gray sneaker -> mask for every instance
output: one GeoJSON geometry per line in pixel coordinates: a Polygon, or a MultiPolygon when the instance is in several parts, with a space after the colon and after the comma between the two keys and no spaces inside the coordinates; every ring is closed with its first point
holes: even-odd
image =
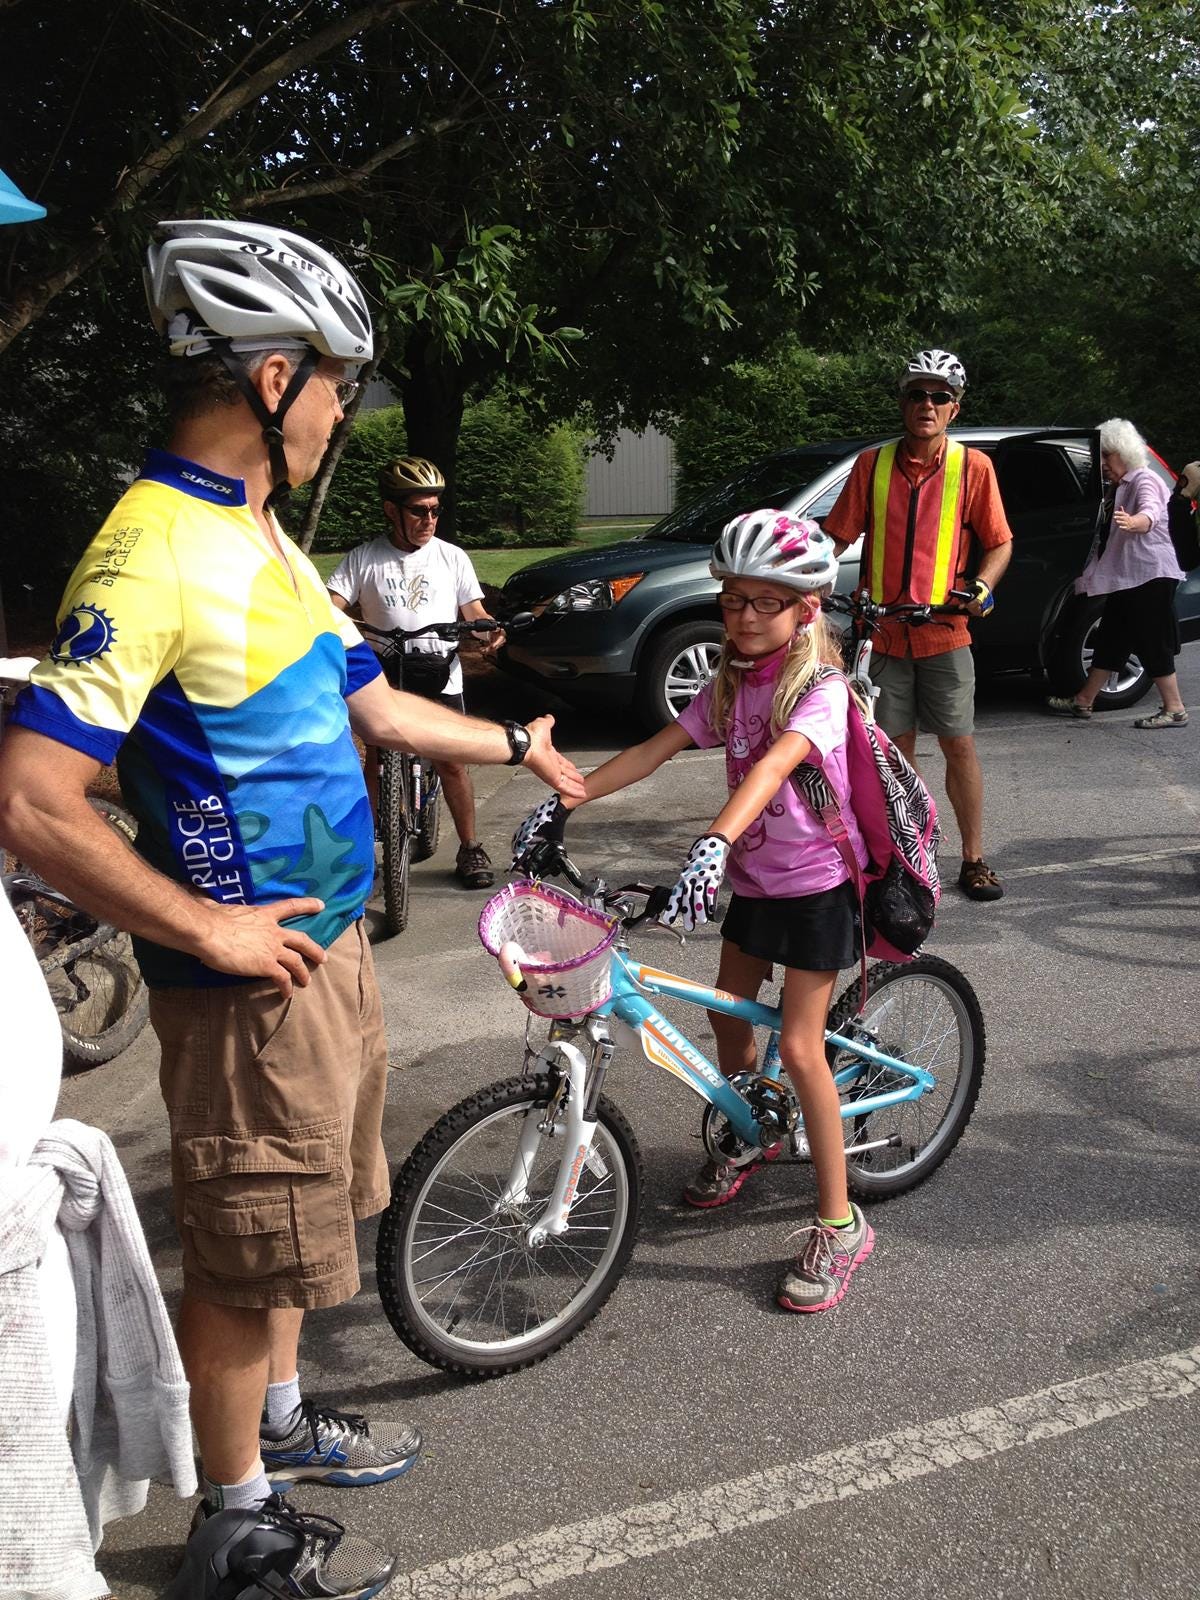
{"type": "Polygon", "coordinates": [[[317,1406],[307,1400],[303,1402],[295,1428],[284,1438],[260,1437],[260,1447],[265,1473],[275,1489],[304,1480],[346,1487],[366,1486],[386,1482],[408,1471],[416,1461],[422,1440],[417,1428],[401,1424],[375,1432],[364,1417],[317,1406]]]}
{"type": "Polygon", "coordinates": [[[856,1204],[851,1203],[852,1225],[843,1229],[829,1227],[816,1220],[810,1226],[797,1230],[789,1239],[803,1237],[804,1243],[800,1252],[783,1272],[777,1288],[777,1302],[784,1309],[795,1312],[818,1312],[835,1307],[845,1294],[850,1278],[874,1248],[874,1233],[856,1204]]]}
{"type": "Polygon", "coordinates": [[[778,1143],[763,1150],[752,1160],[744,1165],[722,1162],[710,1157],[701,1166],[696,1175],[684,1188],[682,1198],[685,1203],[699,1209],[715,1208],[728,1203],[736,1197],[748,1176],[764,1162],[774,1161],[781,1153],[782,1145],[778,1143]]]}

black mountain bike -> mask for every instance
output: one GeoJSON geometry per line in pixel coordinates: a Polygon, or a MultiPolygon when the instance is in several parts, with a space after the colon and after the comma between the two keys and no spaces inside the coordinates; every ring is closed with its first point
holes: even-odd
{"type": "MultiPolygon", "coordinates": [[[[430,858],[436,849],[440,831],[441,785],[432,761],[418,755],[398,750],[380,750],[377,833],[381,843],[385,925],[390,935],[400,934],[408,924],[411,864],[430,858]]],[[[523,612],[507,622],[488,619],[434,623],[414,630],[381,630],[358,620],[355,625],[373,640],[385,674],[392,688],[407,689],[432,697],[445,691],[459,643],[465,639],[528,626],[534,618],[523,612]],[[411,649],[411,640],[429,636],[456,646],[445,655],[411,649]]]]}
{"type": "MultiPolygon", "coordinates": [[[[0,848],[0,881],[20,924],[34,950],[60,1019],[66,1065],[73,1067],[95,1066],[114,1058],[136,1040],[148,1017],[148,996],[127,934],[82,910],[11,853],[0,848]]],[[[90,803],[105,820],[132,844],[137,825],[127,811],[105,799],[91,798],[90,803]]],[[[13,664],[0,661],[0,713],[7,695],[24,679],[13,664]]]]}

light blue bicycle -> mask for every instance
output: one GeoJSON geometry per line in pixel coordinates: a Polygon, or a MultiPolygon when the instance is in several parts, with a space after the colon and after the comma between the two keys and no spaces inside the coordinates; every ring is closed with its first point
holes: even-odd
{"type": "MultiPolygon", "coordinates": [[[[377,1241],[377,1277],[384,1309],[398,1336],[422,1359],[446,1370],[477,1377],[502,1375],[535,1364],[575,1336],[613,1293],[635,1247],[644,1167],[633,1130],[603,1089],[616,1052],[631,1048],[687,1085],[706,1102],[701,1133],[707,1151],[725,1161],[746,1161],[782,1139],[793,1162],[810,1156],[799,1109],[778,1052],[781,1012],[636,961],[628,950],[628,932],[663,906],[667,891],[634,884],[609,894],[601,881],[587,883],[560,850],[556,864],[582,894],[578,899],[537,880],[517,880],[487,902],[479,934],[529,1008],[523,1073],[474,1094],[445,1114],[417,1145],[398,1174],[377,1241]],[[655,1006],[660,996],[740,1017],[768,1031],[759,1071],[728,1080],[655,1006]],[[549,1019],[548,1038],[534,1037],[538,1016],[549,1019]]],[[[910,964],[875,964],[864,1007],[857,978],[831,1008],[826,1038],[829,1064],[840,1093],[850,1190],[864,1201],[888,1199],[924,1181],[952,1151],[970,1119],[983,1079],[985,1040],[980,1006],[968,979],[942,958],[922,954],[910,964]]]]}

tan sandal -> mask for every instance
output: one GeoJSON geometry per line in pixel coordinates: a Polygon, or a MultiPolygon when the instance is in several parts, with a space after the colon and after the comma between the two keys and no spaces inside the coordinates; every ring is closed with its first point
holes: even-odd
{"type": "Polygon", "coordinates": [[[1185,727],[1188,723],[1188,714],[1186,709],[1177,711],[1169,711],[1163,706],[1156,713],[1135,720],[1134,727],[1138,729],[1158,729],[1174,727],[1185,727]]]}

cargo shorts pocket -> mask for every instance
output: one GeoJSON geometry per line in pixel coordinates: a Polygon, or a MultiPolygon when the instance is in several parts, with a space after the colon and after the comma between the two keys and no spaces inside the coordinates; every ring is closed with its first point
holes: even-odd
{"type": "Polygon", "coordinates": [[[195,1134],[178,1138],[181,1231],[185,1267],[212,1278],[242,1280],[318,1276],[343,1262],[351,1237],[340,1124],[335,1122],[286,1134],[195,1134]]]}

